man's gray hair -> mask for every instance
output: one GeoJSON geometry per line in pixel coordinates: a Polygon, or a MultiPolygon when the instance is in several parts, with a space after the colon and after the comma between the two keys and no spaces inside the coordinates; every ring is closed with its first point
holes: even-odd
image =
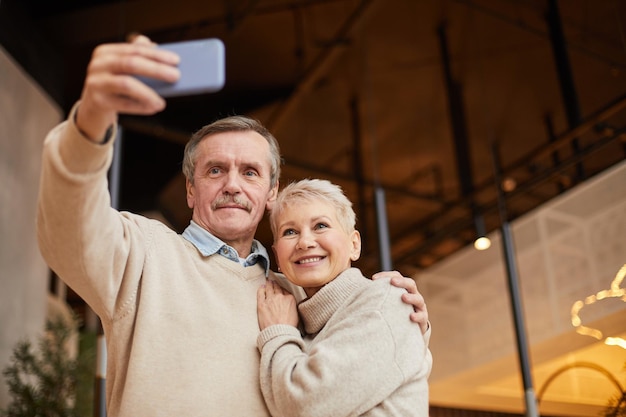
{"type": "Polygon", "coordinates": [[[244,116],[230,116],[216,121],[203,127],[194,133],[185,147],[182,170],[184,175],[192,185],[194,182],[194,176],[197,157],[196,153],[198,145],[204,138],[218,133],[254,131],[264,137],[268,142],[270,150],[269,158],[270,168],[270,187],[272,188],[277,184],[280,177],[281,161],[280,150],[277,139],[257,120],[244,116]]]}

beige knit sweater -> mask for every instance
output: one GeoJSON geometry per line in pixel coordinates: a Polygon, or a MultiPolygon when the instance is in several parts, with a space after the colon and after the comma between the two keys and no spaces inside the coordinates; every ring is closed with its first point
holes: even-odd
{"type": "Polygon", "coordinates": [[[262,266],[244,267],[219,255],[203,257],[192,244],[159,222],[128,213],[120,213],[111,208],[106,176],[112,154],[112,141],[104,145],[93,144],[81,136],[73,122],[73,111],[68,121],[56,127],[45,140],[38,217],[38,232],[41,252],[51,268],[90,305],[102,320],[107,342],[107,415],[115,417],[269,416],[259,386],[259,355],[255,343],[259,333],[256,309],[256,290],[266,280],[262,266]]]}
{"type": "Polygon", "coordinates": [[[299,304],[298,308],[307,334],[303,339],[296,328],[286,325],[274,325],[263,330],[256,341],[261,352],[261,387],[272,416],[279,417],[417,416],[428,417],[428,378],[432,364],[432,358],[424,339],[409,320],[410,306],[402,303],[400,297],[402,290],[389,285],[388,280],[371,281],[362,276],[358,269],[352,268],[345,271],[310,298],[299,304]]]}

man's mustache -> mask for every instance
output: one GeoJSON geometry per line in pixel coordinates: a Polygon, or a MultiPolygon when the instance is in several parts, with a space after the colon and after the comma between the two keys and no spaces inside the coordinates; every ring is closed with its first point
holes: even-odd
{"type": "Polygon", "coordinates": [[[222,196],[215,200],[212,205],[212,209],[219,209],[219,208],[236,206],[250,212],[252,207],[250,202],[238,196],[231,196],[225,195],[227,196],[222,196]]]}

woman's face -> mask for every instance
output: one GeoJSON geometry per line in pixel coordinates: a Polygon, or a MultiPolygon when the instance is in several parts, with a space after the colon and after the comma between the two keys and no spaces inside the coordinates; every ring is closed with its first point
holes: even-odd
{"type": "Polygon", "coordinates": [[[277,225],[273,248],[280,269],[291,282],[302,287],[309,297],[316,293],[319,289],[342,272],[350,267],[352,261],[356,261],[360,255],[361,243],[359,231],[347,232],[340,226],[334,206],[322,201],[312,200],[305,202],[299,202],[286,206],[277,220],[277,225]]]}

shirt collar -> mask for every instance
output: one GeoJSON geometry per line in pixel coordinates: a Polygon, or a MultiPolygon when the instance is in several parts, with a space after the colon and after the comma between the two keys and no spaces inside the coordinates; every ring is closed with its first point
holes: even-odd
{"type": "MultiPolygon", "coordinates": [[[[240,259],[236,250],[222,241],[200,226],[192,220],[182,234],[184,238],[194,245],[203,256],[210,256],[216,253],[240,264],[240,259]]],[[[252,266],[259,262],[264,266],[266,277],[269,273],[270,261],[268,253],[266,249],[260,242],[255,239],[252,243],[250,255],[241,263],[245,266],[252,266]]]]}

